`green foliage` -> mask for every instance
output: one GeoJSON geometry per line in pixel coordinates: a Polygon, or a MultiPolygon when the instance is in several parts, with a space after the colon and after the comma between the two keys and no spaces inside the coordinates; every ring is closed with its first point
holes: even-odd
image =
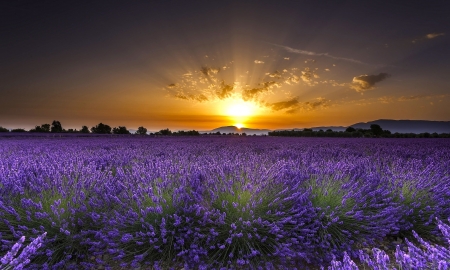
{"type": "Polygon", "coordinates": [[[317,214],[321,223],[323,224],[319,231],[319,237],[325,241],[329,241],[333,246],[329,248],[341,248],[342,245],[350,243],[364,242],[363,238],[365,234],[369,235],[371,233],[367,228],[369,221],[355,218],[352,213],[357,210],[364,211],[370,211],[369,206],[366,208],[356,203],[349,195],[350,191],[344,188],[348,179],[341,179],[337,180],[330,176],[325,176],[322,178],[312,178],[305,184],[311,188],[311,199],[312,205],[318,210],[317,214]]]}
{"type": "Polygon", "coordinates": [[[0,128],[0,132],[9,132],[9,130],[5,128],[4,129],[1,125],[0,128]]]}
{"type": "MultiPolygon", "coordinates": [[[[430,190],[424,189],[424,187],[418,188],[414,182],[408,182],[402,184],[397,190],[393,189],[398,194],[394,194],[394,200],[402,206],[403,214],[400,221],[402,224],[404,229],[399,232],[399,236],[411,238],[413,236],[411,230],[415,231],[425,239],[432,240],[436,240],[434,232],[435,228],[434,220],[435,216],[435,209],[438,203],[434,201],[432,196],[433,192],[430,190]]],[[[448,217],[437,217],[441,219],[448,217]]]]}

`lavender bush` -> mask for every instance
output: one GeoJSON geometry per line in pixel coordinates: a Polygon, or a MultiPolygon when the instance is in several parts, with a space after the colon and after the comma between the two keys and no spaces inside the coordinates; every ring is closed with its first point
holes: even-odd
{"type": "Polygon", "coordinates": [[[215,138],[137,138],[133,137],[51,138],[12,138],[0,140],[0,234],[1,252],[7,254],[18,239],[48,233],[41,247],[30,260],[29,269],[89,269],[102,265],[106,267],[138,267],[200,269],[275,269],[310,268],[359,258],[361,248],[371,248],[390,239],[411,239],[414,231],[427,243],[440,243],[443,239],[436,225],[435,219],[446,220],[450,215],[450,141],[443,139],[433,140],[296,138],[247,137],[215,138]]]}
{"type": "Polygon", "coordinates": [[[7,252],[0,260],[0,265],[4,270],[11,269],[15,269],[19,270],[24,268],[28,264],[30,263],[30,258],[36,254],[36,252],[40,247],[47,233],[43,233],[43,234],[34,239],[31,243],[24,247],[19,256],[15,258],[16,255],[21,248],[25,240],[25,236],[22,236],[17,243],[14,244],[10,251],[7,252]]]}
{"type": "MultiPolygon", "coordinates": [[[[411,242],[406,239],[406,241],[408,252],[401,250],[399,245],[396,247],[395,256],[395,262],[391,263],[389,256],[384,251],[377,248],[372,248],[372,256],[360,250],[359,255],[360,262],[365,266],[367,266],[374,270],[403,269],[431,269],[446,270],[450,268],[450,226],[438,220],[438,227],[448,242],[449,248],[438,245],[434,245],[423,240],[417,233],[413,231],[413,234],[420,247],[411,242]]],[[[356,263],[345,252],[343,261],[339,261],[335,259],[332,260],[331,265],[327,268],[330,270],[350,270],[359,269],[356,263]]]]}

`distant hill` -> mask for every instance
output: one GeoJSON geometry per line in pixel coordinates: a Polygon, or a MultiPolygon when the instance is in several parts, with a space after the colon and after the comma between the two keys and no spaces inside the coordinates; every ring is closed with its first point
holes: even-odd
{"type": "MultiPolygon", "coordinates": [[[[375,124],[380,125],[382,129],[391,131],[393,133],[397,132],[402,133],[423,133],[427,132],[432,133],[450,133],[450,121],[438,121],[416,120],[397,120],[381,119],[373,121],[357,123],[350,126],[356,129],[362,128],[363,129],[370,129],[370,125],[375,124]]],[[[208,131],[200,131],[200,133],[214,133],[218,132],[223,133],[245,133],[248,135],[266,135],[272,130],[266,129],[260,129],[242,128],[240,129],[234,126],[224,126],[208,131]]],[[[329,129],[336,131],[345,131],[347,127],[341,126],[321,126],[317,127],[307,127],[315,131],[321,130],[325,131],[329,129]]],[[[290,129],[278,129],[275,131],[288,130],[296,130],[301,131],[305,128],[292,128],[290,129]]]]}
{"type": "Polygon", "coordinates": [[[450,121],[438,121],[416,120],[395,120],[381,119],[365,123],[363,122],[350,125],[356,129],[360,128],[365,129],[369,129],[371,124],[376,124],[380,125],[382,129],[391,131],[393,133],[397,132],[402,133],[426,133],[424,132],[434,133],[435,132],[439,134],[442,133],[450,133],[450,121]]]}
{"type": "Polygon", "coordinates": [[[211,133],[209,132],[215,133],[217,132],[229,134],[227,133],[238,133],[240,134],[245,133],[248,135],[267,135],[270,130],[266,129],[258,129],[244,128],[240,128],[240,129],[234,126],[223,126],[225,127],[220,127],[212,130],[210,131],[202,131],[199,133],[211,133]]]}
{"type": "MultiPolygon", "coordinates": [[[[391,131],[393,133],[397,132],[402,133],[423,133],[427,132],[432,133],[450,133],[450,121],[439,121],[417,120],[398,120],[380,119],[374,121],[357,123],[350,126],[356,129],[360,128],[365,129],[370,129],[370,125],[375,124],[381,125],[382,129],[391,131]]],[[[325,130],[330,129],[334,131],[345,131],[347,127],[341,126],[322,126],[320,127],[307,127],[314,131],[325,130]]],[[[277,129],[280,130],[295,130],[301,131],[305,128],[296,128],[292,129],[277,129]]]]}

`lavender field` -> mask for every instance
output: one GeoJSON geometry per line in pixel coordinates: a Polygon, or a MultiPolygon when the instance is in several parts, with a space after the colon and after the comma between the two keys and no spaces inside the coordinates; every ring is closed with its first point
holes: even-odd
{"type": "Polygon", "coordinates": [[[95,269],[100,266],[112,269],[148,268],[153,269],[312,269],[323,267],[331,269],[355,269],[359,266],[377,269],[424,269],[446,269],[450,264],[450,229],[447,224],[450,216],[450,139],[359,139],[240,137],[156,138],[133,137],[49,138],[0,138],[0,248],[1,267],[9,269],[95,269]]]}

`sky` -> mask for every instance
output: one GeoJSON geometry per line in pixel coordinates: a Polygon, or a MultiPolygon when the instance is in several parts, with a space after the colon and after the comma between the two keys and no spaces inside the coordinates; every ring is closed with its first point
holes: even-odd
{"type": "Polygon", "coordinates": [[[442,1],[44,1],[18,1],[0,1],[0,126],[8,128],[30,128],[57,120],[66,128],[92,127],[99,123],[136,129],[139,125],[155,131],[165,128],[173,130],[209,130],[222,126],[236,125],[251,128],[277,129],[322,126],[343,126],[380,119],[450,120],[450,1],[442,1]]]}

